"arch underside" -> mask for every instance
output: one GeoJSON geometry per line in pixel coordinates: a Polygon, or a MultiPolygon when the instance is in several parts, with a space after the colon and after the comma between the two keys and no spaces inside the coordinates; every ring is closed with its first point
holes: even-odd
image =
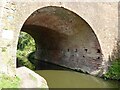
{"type": "Polygon", "coordinates": [[[49,62],[50,62],[63,66],[73,69],[82,70],[82,71],[90,73],[97,70],[101,67],[102,61],[102,54],[98,39],[92,29],[84,20],[74,13],[68,10],[61,7],[44,7],[46,8],[42,8],[36,11],[27,19],[22,28],[22,31],[24,31],[28,33],[35,39],[37,48],[36,53],[36,59],[43,60],[49,62]]]}

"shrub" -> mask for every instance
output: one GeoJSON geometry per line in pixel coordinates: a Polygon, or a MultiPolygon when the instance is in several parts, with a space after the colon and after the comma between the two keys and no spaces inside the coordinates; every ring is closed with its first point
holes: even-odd
{"type": "Polygon", "coordinates": [[[106,78],[113,79],[120,80],[120,59],[116,59],[118,60],[113,61],[111,66],[110,66],[108,71],[105,75],[106,78]]]}

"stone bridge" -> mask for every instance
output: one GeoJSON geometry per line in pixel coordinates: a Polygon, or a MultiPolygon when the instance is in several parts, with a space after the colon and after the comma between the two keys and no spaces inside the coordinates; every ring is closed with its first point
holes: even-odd
{"type": "Polygon", "coordinates": [[[23,0],[19,1],[15,0],[3,0],[1,1],[0,2],[0,33],[0,72],[2,73],[6,73],[11,75],[15,75],[16,69],[16,57],[17,45],[19,37],[20,31],[23,31],[29,33],[34,39],[36,43],[36,47],[35,58],[41,60],[54,63],[63,66],[67,67],[72,69],[81,70],[90,74],[95,75],[101,75],[105,73],[109,65],[109,61],[114,60],[112,59],[116,58],[117,48],[119,32],[118,31],[118,6],[119,6],[118,2],[84,2],[76,0],[74,0],[74,2],[68,0],[64,1],[49,1],[49,0],[44,2],[40,0],[32,1],[34,0],[26,0],[28,1],[23,0]]]}

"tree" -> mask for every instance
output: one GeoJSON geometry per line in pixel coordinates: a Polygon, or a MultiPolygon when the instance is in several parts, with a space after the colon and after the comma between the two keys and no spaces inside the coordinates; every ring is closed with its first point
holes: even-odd
{"type": "Polygon", "coordinates": [[[35,51],[35,42],[33,38],[28,34],[24,32],[20,32],[20,34],[17,47],[17,66],[25,66],[31,69],[34,69],[35,67],[28,59],[29,54],[35,51]]]}

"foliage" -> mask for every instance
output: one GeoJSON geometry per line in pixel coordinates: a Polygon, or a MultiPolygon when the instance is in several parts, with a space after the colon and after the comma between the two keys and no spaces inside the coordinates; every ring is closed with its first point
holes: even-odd
{"type": "Polygon", "coordinates": [[[109,59],[111,60],[109,61],[112,61],[107,73],[104,75],[105,77],[106,78],[118,80],[120,80],[120,41],[118,40],[116,45],[114,49],[113,50],[112,54],[109,59]]]}
{"type": "Polygon", "coordinates": [[[21,32],[19,38],[17,48],[17,61],[18,59],[17,63],[18,61],[18,66],[25,66],[31,69],[34,69],[35,67],[28,59],[29,52],[30,53],[34,51],[35,51],[35,42],[33,38],[28,34],[24,32],[21,32]]]}
{"type": "Polygon", "coordinates": [[[17,59],[18,66],[25,66],[29,68],[30,69],[34,70],[35,68],[35,66],[29,61],[27,57],[22,56],[18,56],[17,59]]]}
{"type": "Polygon", "coordinates": [[[0,89],[3,88],[19,88],[20,86],[20,80],[17,76],[13,77],[8,76],[4,74],[1,74],[0,77],[0,89]]]}
{"type": "Polygon", "coordinates": [[[113,79],[120,80],[120,59],[116,59],[118,60],[113,61],[111,66],[110,66],[109,70],[105,75],[106,78],[113,79]]]}
{"type": "Polygon", "coordinates": [[[35,42],[33,38],[28,34],[24,32],[21,32],[19,38],[18,42],[17,49],[21,51],[25,51],[25,50],[27,51],[23,53],[26,54],[27,54],[33,51],[35,51],[35,42]]]}

